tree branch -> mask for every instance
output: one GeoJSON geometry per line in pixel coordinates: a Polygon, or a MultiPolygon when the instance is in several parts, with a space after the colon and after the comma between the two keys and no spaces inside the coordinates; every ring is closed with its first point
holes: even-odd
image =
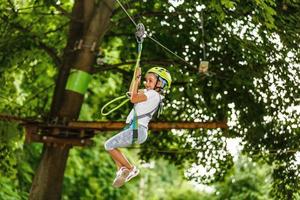
{"type": "Polygon", "coordinates": [[[67,23],[63,24],[55,29],[54,30],[50,30],[44,33],[46,35],[50,33],[54,33],[58,31],[63,29],[64,28],[69,25],[70,22],[65,22],[67,23]]]}
{"type": "Polygon", "coordinates": [[[62,14],[70,19],[72,18],[71,14],[66,10],[59,5],[55,4],[53,4],[51,5],[57,9],[57,10],[61,12],[61,14],[62,14]]]}

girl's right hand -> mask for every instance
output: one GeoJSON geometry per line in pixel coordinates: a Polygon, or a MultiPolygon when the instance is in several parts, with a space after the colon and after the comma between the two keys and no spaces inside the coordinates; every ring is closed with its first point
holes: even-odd
{"type": "Polygon", "coordinates": [[[140,84],[141,80],[141,69],[142,68],[138,67],[136,73],[136,79],[139,84],[140,84]]]}

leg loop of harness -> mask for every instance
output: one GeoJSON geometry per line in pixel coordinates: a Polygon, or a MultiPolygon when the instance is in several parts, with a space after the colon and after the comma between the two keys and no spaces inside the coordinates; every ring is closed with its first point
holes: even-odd
{"type": "Polygon", "coordinates": [[[126,125],[123,129],[123,130],[130,129],[131,129],[133,134],[132,137],[132,144],[136,143],[138,140],[138,128],[133,128],[132,123],[132,121],[130,124],[126,124],[126,125]]]}
{"type": "Polygon", "coordinates": [[[132,144],[136,143],[136,142],[138,139],[138,119],[137,114],[135,108],[134,109],[134,114],[132,122],[131,120],[132,125],[133,135],[132,140],[132,144]]]}
{"type": "Polygon", "coordinates": [[[133,140],[132,138],[132,144],[136,143],[138,140],[138,129],[133,129],[133,138],[132,136],[133,140]]]}

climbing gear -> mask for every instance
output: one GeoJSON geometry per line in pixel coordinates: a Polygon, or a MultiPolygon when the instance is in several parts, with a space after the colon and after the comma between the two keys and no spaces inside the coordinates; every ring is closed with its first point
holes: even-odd
{"type": "Polygon", "coordinates": [[[132,144],[136,143],[136,142],[138,139],[138,125],[139,127],[138,120],[139,120],[143,118],[147,117],[151,119],[156,112],[157,110],[158,116],[159,116],[162,110],[162,101],[160,95],[159,98],[159,104],[154,109],[147,113],[141,115],[137,115],[135,108],[133,108],[134,110],[134,114],[132,119],[129,124],[128,124],[124,127],[124,131],[126,129],[132,129],[133,133],[132,140],[132,144]]]}
{"type": "MultiPolygon", "coordinates": [[[[144,38],[145,33],[145,29],[144,24],[140,23],[136,25],[136,31],[135,35],[138,45],[138,54],[136,62],[134,69],[134,73],[131,84],[132,83],[133,84],[131,88],[134,89],[137,82],[135,81],[137,77],[137,70],[140,65],[140,61],[142,50],[142,45],[144,38]]],[[[133,107],[134,113],[133,119],[128,126],[127,124],[124,129],[132,128],[133,134],[132,143],[136,142],[138,138],[138,119],[148,116],[152,117],[152,112],[157,112],[155,111],[159,108],[156,108],[152,111],[141,116],[139,116],[138,117],[134,106],[134,109],[133,107]]],[[[103,106],[101,110],[101,114],[103,115],[107,115],[118,109],[122,106],[130,100],[128,99],[124,100],[124,101],[114,108],[107,112],[104,112],[105,108],[109,105],[113,103],[123,99],[130,96],[126,92],[126,95],[121,96],[112,100],[103,106]]],[[[134,91],[130,91],[131,93],[134,91]]]]}
{"type": "Polygon", "coordinates": [[[133,119],[130,124],[131,124],[131,126],[133,133],[132,140],[132,144],[133,144],[137,141],[138,137],[138,120],[136,111],[134,106],[133,108],[134,112],[134,116],[133,119]]]}
{"type": "MultiPolygon", "coordinates": [[[[140,62],[142,50],[143,37],[145,32],[145,28],[143,24],[142,23],[138,23],[136,27],[136,34],[135,34],[138,45],[138,54],[136,62],[134,69],[134,72],[131,83],[131,88],[133,89],[135,88],[135,84],[137,84],[135,80],[136,80],[137,76],[137,69],[139,68],[140,64],[140,62]]],[[[130,91],[131,93],[134,91],[130,91]]]]}
{"type": "MultiPolygon", "coordinates": [[[[144,38],[146,34],[144,25],[141,23],[137,24],[130,16],[119,0],[117,0],[117,1],[136,27],[136,31],[135,35],[138,45],[138,53],[136,63],[134,68],[134,72],[131,83],[129,92],[132,94],[134,89],[136,88],[136,84],[138,84],[136,80],[137,76],[137,72],[139,68],[142,50],[142,45],[144,38]]],[[[138,119],[148,116],[152,117],[152,113],[157,111],[156,110],[161,107],[162,104],[160,99],[160,101],[159,106],[152,111],[142,116],[137,116],[136,112],[135,107],[133,109],[134,115],[132,120],[129,125],[133,132],[133,140],[132,138],[133,143],[137,140],[138,136],[138,119]]],[[[166,69],[157,67],[158,68],[152,68],[152,72],[156,74],[161,78],[163,79],[162,82],[165,85],[167,85],[167,88],[170,88],[171,82],[171,77],[169,73],[166,69]]],[[[110,104],[119,100],[125,98],[126,94],[109,102],[102,107],[101,112],[102,115],[107,115],[116,110],[129,101],[127,100],[123,101],[121,104],[113,109],[106,113],[104,113],[104,109],[110,104]]],[[[125,128],[128,128],[128,126],[125,126],[125,128]]]]}
{"type": "Polygon", "coordinates": [[[121,107],[126,104],[129,100],[126,95],[125,95],[118,97],[110,101],[103,106],[101,110],[101,114],[104,116],[108,115],[121,107]],[[111,104],[116,102],[120,100],[123,100],[118,106],[117,106],[107,112],[104,112],[104,111],[108,105],[109,106],[111,104]],[[125,99],[124,101],[123,99],[125,99]]]}
{"type": "Polygon", "coordinates": [[[90,74],[87,72],[80,70],[76,69],[72,69],[68,78],[66,86],[66,90],[68,90],[79,93],[80,94],[84,95],[87,89],[89,83],[91,79],[91,74],[90,74]]]}
{"type": "Polygon", "coordinates": [[[158,75],[159,79],[160,78],[164,80],[162,82],[166,81],[167,87],[168,90],[171,86],[171,82],[172,82],[171,76],[169,72],[169,71],[164,68],[160,67],[154,67],[150,69],[146,72],[149,73],[153,73],[157,75],[158,75]]]}
{"type": "MultiPolygon", "coordinates": [[[[101,114],[105,116],[108,115],[121,107],[127,103],[130,100],[125,98],[129,97],[128,93],[126,93],[126,95],[121,96],[114,99],[110,101],[103,106],[101,110],[101,114]],[[117,106],[107,112],[104,112],[107,106],[118,101],[123,100],[121,99],[125,99],[117,106]]],[[[140,61],[142,50],[142,46],[145,29],[144,25],[140,23],[136,25],[136,31],[135,35],[137,40],[138,46],[138,54],[136,62],[134,69],[134,74],[132,80],[134,84],[135,82],[136,74],[136,70],[139,66],[140,65],[140,61]]]]}
{"type": "Polygon", "coordinates": [[[143,24],[142,23],[138,23],[136,26],[136,34],[135,32],[136,39],[138,43],[142,43],[144,39],[145,33],[145,28],[143,24]]]}
{"type": "Polygon", "coordinates": [[[158,117],[161,113],[163,104],[160,95],[160,101],[158,105],[154,109],[147,113],[141,115],[137,115],[135,108],[133,108],[133,112],[134,112],[132,120],[127,124],[125,126],[123,129],[124,130],[128,129],[132,129],[133,133],[132,138],[132,144],[136,143],[136,142],[138,139],[138,120],[143,119],[141,118],[149,117],[151,119],[156,112],[158,117]]]}
{"type": "MultiPolygon", "coordinates": [[[[150,35],[146,32],[145,31],[145,36],[152,40],[155,43],[161,47],[168,52],[176,57],[188,66],[192,67],[196,67],[195,66],[191,64],[183,58],[176,53],[171,50],[167,47],[161,43],[152,36],[150,35]]],[[[130,15],[126,9],[119,0],[116,0],[119,5],[126,14],[131,21],[134,26],[137,26],[137,23],[135,21],[130,15]]]]}

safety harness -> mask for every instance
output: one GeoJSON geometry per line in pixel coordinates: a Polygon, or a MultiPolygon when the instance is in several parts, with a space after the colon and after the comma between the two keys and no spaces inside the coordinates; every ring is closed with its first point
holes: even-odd
{"type": "Polygon", "coordinates": [[[137,113],[134,105],[133,109],[134,115],[133,114],[133,119],[125,126],[123,130],[130,129],[134,130],[133,131],[133,138],[132,143],[135,143],[137,141],[138,137],[138,125],[139,127],[138,120],[148,117],[150,119],[152,119],[153,115],[158,111],[158,117],[162,108],[162,100],[160,94],[159,97],[159,102],[157,106],[152,110],[149,112],[144,114],[138,115],[137,114],[137,113]]]}

